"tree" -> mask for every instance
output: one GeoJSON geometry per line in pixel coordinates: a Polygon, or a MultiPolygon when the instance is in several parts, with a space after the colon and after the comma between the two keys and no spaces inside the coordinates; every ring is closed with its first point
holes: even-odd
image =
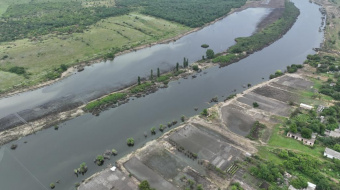
{"type": "Polygon", "coordinates": [[[214,57],[214,51],[212,49],[208,49],[206,52],[206,55],[207,59],[213,59],[214,57]]]}
{"type": "Polygon", "coordinates": [[[312,134],[312,130],[307,128],[303,128],[301,131],[301,135],[303,138],[307,138],[310,139],[312,134]]]}
{"type": "Polygon", "coordinates": [[[179,71],[179,63],[177,61],[176,66],[176,71],[179,71]]]}
{"type": "Polygon", "coordinates": [[[334,150],[340,152],[340,144],[335,144],[333,147],[334,150]]]}
{"type": "Polygon", "coordinates": [[[141,80],[139,75],[138,77],[138,85],[142,84],[141,83],[141,80]]]}
{"type": "Polygon", "coordinates": [[[127,141],[127,145],[129,146],[133,146],[134,144],[134,139],[132,138],[128,138],[127,141]]]}
{"type": "Polygon", "coordinates": [[[292,133],[297,133],[297,127],[295,123],[293,123],[289,126],[291,127],[289,128],[292,133]]]}
{"type": "Polygon", "coordinates": [[[157,77],[160,77],[160,70],[161,69],[157,68],[157,77]]]}
{"type": "Polygon", "coordinates": [[[253,102],[253,107],[255,108],[259,107],[259,104],[257,102],[253,102]]]}
{"type": "Polygon", "coordinates": [[[198,71],[199,69],[198,65],[193,65],[192,68],[194,71],[198,71]]]}
{"type": "Polygon", "coordinates": [[[153,70],[151,68],[150,80],[153,80],[153,70]]]}

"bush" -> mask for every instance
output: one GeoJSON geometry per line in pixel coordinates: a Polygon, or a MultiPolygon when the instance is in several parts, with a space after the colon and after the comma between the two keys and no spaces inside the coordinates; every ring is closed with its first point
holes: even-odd
{"type": "Polygon", "coordinates": [[[53,183],[51,183],[50,186],[51,189],[54,189],[55,188],[55,184],[53,183]]]}
{"type": "Polygon", "coordinates": [[[165,128],[164,125],[160,124],[159,129],[162,133],[163,132],[165,128]]]}
{"type": "Polygon", "coordinates": [[[202,44],[201,47],[204,48],[208,48],[210,46],[207,44],[202,44]]]}
{"type": "Polygon", "coordinates": [[[257,102],[253,102],[253,107],[255,108],[259,107],[259,104],[257,102]]]}
{"type": "Polygon", "coordinates": [[[128,138],[127,141],[127,145],[129,146],[133,146],[134,144],[134,139],[132,138],[128,138]]]}
{"type": "Polygon", "coordinates": [[[209,114],[207,109],[203,109],[203,111],[201,113],[202,116],[206,116],[206,118],[209,114]]]}
{"type": "Polygon", "coordinates": [[[104,157],[102,155],[98,155],[96,158],[96,164],[99,166],[103,165],[104,161],[104,157]]]}
{"type": "Polygon", "coordinates": [[[192,68],[194,71],[198,71],[199,69],[198,65],[193,65],[192,68]]]}
{"type": "Polygon", "coordinates": [[[307,187],[308,186],[307,181],[307,179],[301,176],[296,177],[298,178],[293,179],[290,183],[291,185],[298,189],[302,189],[307,187]]]}
{"type": "Polygon", "coordinates": [[[12,73],[19,74],[17,75],[22,75],[26,73],[26,72],[25,68],[16,66],[12,67],[8,70],[8,71],[12,73]]]}
{"type": "Polygon", "coordinates": [[[156,129],[157,128],[153,127],[150,129],[151,133],[152,134],[156,134],[156,129]]]}
{"type": "Polygon", "coordinates": [[[112,155],[116,156],[118,154],[117,150],[113,149],[112,150],[112,155]]]}

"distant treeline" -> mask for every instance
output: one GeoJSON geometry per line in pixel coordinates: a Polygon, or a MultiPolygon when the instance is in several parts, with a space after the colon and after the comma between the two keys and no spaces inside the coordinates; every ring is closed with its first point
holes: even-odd
{"type": "Polygon", "coordinates": [[[0,42],[9,41],[51,33],[56,32],[65,33],[82,32],[87,26],[95,23],[102,19],[109,17],[121,15],[125,14],[129,12],[129,8],[125,7],[108,7],[104,6],[90,7],[83,7],[80,2],[47,2],[45,3],[39,3],[17,4],[9,6],[5,13],[2,16],[0,20],[0,42]]]}
{"type": "Polygon", "coordinates": [[[190,27],[198,27],[210,22],[229,13],[232,8],[239,8],[245,4],[246,0],[116,0],[116,5],[120,6],[129,7],[142,7],[141,13],[146,14],[165,19],[171,21],[177,22],[190,27]]]}

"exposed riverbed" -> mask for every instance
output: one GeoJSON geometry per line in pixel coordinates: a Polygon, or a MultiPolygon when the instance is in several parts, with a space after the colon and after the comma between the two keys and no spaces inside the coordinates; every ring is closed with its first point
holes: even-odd
{"type": "MultiPolygon", "coordinates": [[[[10,144],[0,148],[0,189],[34,190],[45,189],[51,183],[60,179],[60,184],[56,184],[58,189],[74,189],[74,183],[79,182],[102,168],[93,164],[93,160],[98,154],[102,154],[105,150],[115,148],[120,155],[104,163],[114,163],[115,159],[124,155],[139,147],[147,141],[156,138],[160,133],[155,136],[150,137],[150,128],[175,120],[179,121],[181,115],[191,116],[200,113],[193,110],[197,106],[199,111],[211,105],[207,102],[213,97],[217,95],[220,101],[230,94],[244,90],[242,85],[250,83],[254,85],[263,81],[262,76],[267,80],[269,75],[279,69],[284,70],[287,65],[302,63],[307,55],[313,53],[312,48],[318,47],[323,39],[323,33],[318,32],[321,22],[321,14],[317,5],[311,4],[306,0],[293,0],[301,13],[291,30],[282,38],[268,47],[238,62],[223,68],[213,67],[206,70],[206,74],[202,73],[196,78],[182,79],[169,83],[169,88],[159,90],[155,93],[142,98],[136,99],[122,106],[103,112],[97,117],[87,114],[61,124],[61,128],[57,131],[51,128],[21,139],[15,142],[19,147],[13,151],[9,150],[10,144]],[[76,177],[72,171],[84,161],[89,165],[89,172],[84,176],[76,177]],[[136,146],[132,148],[127,147],[126,142],[127,137],[134,137],[136,146]],[[149,136],[145,139],[143,134],[146,130],[149,136]]],[[[80,74],[76,74],[56,84],[38,90],[17,95],[12,97],[11,101],[0,100],[0,118],[10,113],[39,106],[37,101],[46,102],[51,99],[65,97],[70,93],[74,100],[98,96],[136,81],[137,76],[147,76],[152,68],[155,72],[158,66],[163,70],[167,70],[187,56],[190,61],[199,60],[206,50],[199,46],[205,42],[218,53],[233,44],[235,37],[250,35],[256,28],[256,23],[271,11],[267,9],[248,9],[239,13],[235,13],[220,21],[199,31],[182,38],[173,43],[160,45],[123,55],[118,57],[112,62],[96,64],[87,68],[80,74]]],[[[65,104],[69,101],[65,98],[65,104]]]]}

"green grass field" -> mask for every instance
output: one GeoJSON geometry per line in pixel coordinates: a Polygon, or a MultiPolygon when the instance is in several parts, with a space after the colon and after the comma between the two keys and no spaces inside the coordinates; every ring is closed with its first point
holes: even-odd
{"type": "Polygon", "coordinates": [[[127,49],[176,36],[190,30],[190,28],[171,22],[161,19],[136,13],[105,19],[91,26],[88,30],[83,33],[75,33],[67,35],[46,35],[33,41],[28,39],[19,40],[12,42],[6,42],[0,43],[0,58],[6,55],[10,56],[4,60],[0,60],[0,69],[7,69],[13,66],[21,66],[27,68],[27,72],[32,74],[28,80],[21,76],[3,72],[0,73],[0,91],[8,91],[14,86],[28,86],[33,85],[45,80],[44,76],[49,71],[62,64],[72,65],[76,63],[101,57],[112,49],[127,49]]]}

